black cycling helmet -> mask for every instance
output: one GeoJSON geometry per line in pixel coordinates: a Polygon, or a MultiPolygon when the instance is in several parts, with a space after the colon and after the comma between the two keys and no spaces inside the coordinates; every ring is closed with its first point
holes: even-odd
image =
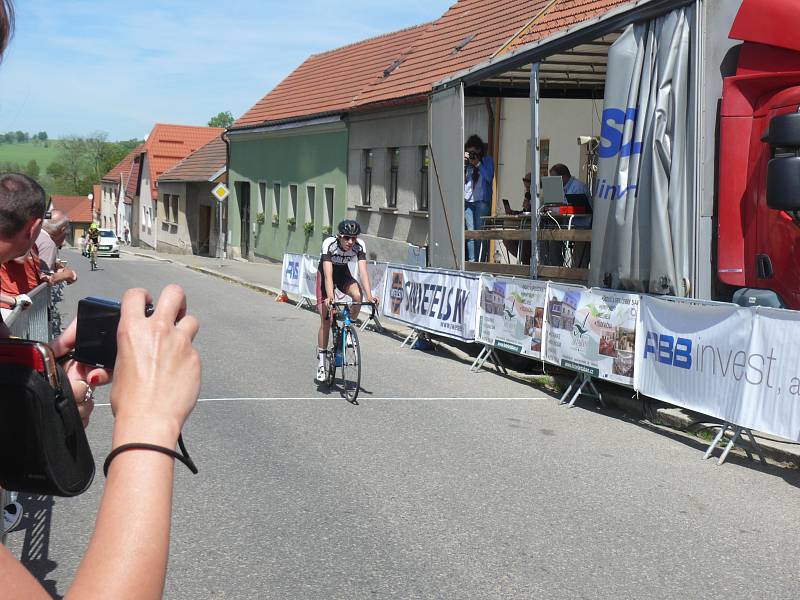
{"type": "Polygon", "coordinates": [[[354,220],[347,219],[340,222],[338,226],[338,231],[339,235],[357,236],[361,233],[361,229],[359,223],[354,220]]]}

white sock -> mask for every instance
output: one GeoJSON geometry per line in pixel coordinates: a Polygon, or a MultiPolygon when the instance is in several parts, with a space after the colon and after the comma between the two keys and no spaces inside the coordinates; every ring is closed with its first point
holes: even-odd
{"type": "Polygon", "coordinates": [[[318,366],[320,367],[324,367],[325,365],[325,361],[326,351],[323,349],[318,348],[318,366]]]}

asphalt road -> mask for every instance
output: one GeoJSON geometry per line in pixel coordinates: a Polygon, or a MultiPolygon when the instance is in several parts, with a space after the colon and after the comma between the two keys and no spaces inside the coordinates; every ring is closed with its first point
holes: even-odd
{"type": "MultiPolygon", "coordinates": [[[[653,430],[587,404],[570,411],[531,386],[489,373],[470,374],[466,365],[446,356],[399,349],[397,340],[370,332],[362,335],[364,391],[357,407],[314,384],[316,317],[258,293],[181,267],[140,258],[101,259],[102,270],[91,274],[78,254],[66,253],[81,279],[64,294],[63,313],[74,315],[77,299],[88,294],[118,297],[128,286],[141,285],[156,293],[167,283],[178,282],[188,291],[190,310],[202,321],[197,343],[204,365],[201,399],[183,434],[201,473],[194,477],[178,463],[167,598],[481,598],[797,598],[800,594],[797,572],[800,531],[800,479],[798,472],[758,467],[735,458],[722,467],[703,461],[700,441],[653,430]]],[[[24,498],[27,528],[9,535],[10,546],[55,594],[64,595],[86,545],[103,484],[100,474],[89,492],[76,499],[24,498]]],[[[99,405],[88,431],[99,469],[109,449],[112,422],[109,407],[99,405]]]]}

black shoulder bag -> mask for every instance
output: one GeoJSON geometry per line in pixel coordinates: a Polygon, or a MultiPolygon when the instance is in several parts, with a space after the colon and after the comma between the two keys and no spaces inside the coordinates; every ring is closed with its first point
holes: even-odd
{"type": "Polygon", "coordinates": [[[44,344],[27,340],[8,339],[0,341],[0,487],[11,490],[68,497],[84,493],[92,483],[95,471],[95,464],[74,399],[70,383],[64,371],[56,362],[50,347],[44,344]]]}

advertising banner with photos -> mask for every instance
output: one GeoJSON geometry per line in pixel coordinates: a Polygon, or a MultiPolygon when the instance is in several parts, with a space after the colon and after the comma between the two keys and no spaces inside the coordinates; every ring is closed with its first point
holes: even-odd
{"type": "Polygon", "coordinates": [[[593,377],[629,386],[633,386],[636,337],[636,322],[639,306],[639,295],[595,288],[589,289],[579,286],[552,283],[548,284],[548,300],[546,309],[545,348],[544,360],[571,370],[587,373],[593,377]]]}
{"type": "Polygon", "coordinates": [[[547,296],[547,282],[482,275],[480,279],[480,295],[477,310],[478,320],[476,334],[476,340],[484,344],[510,352],[533,358],[541,358],[545,304],[547,296]]]}
{"type": "Polygon", "coordinates": [[[386,266],[384,291],[381,295],[383,315],[413,327],[441,335],[467,341],[473,341],[475,337],[476,309],[478,304],[479,276],[455,271],[429,270],[390,264],[386,266]]]}
{"type": "Polygon", "coordinates": [[[284,292],[296,295],[301,295],[301,278],[303,262],[304,258],[302,254],[292,254],[288,253],[284,254],[282,271],[281,288],[284,292]]]}
{"type": "Polygon", "coordinates": [[[797,358],[800,354],[800,312],[767,308],[745,308],[727,304],[686,301],[675,302],[653,297],[643,297],[637,328],[637,337],[640,341],[636,357],[636,388],[643,394],[741,426],[800,441],[800,369],[797,358]]]}

